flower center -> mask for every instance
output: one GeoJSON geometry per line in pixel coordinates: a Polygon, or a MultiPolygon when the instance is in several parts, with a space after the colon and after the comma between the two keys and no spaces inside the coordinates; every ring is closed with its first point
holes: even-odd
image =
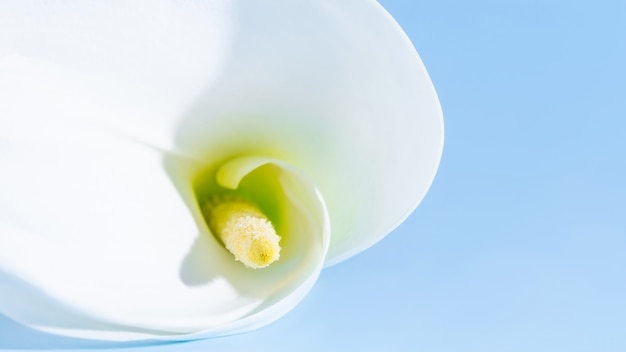
{"type": "Polygon", "coordinates": [[[242,198],[234,196],[216,196],[204,206],[204,210],[209,226],[215,235],[234,256],[236,260],[240,261],[247,267],[256,269],[266,267],[275,261],[279,259],[280,249],[279,243],[280,239],[271,223],[259,208],[250,202],[242,198]]]}

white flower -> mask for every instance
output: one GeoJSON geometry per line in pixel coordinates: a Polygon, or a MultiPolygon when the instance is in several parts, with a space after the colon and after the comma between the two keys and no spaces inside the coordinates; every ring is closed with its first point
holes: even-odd
{"type": "Polygon", "coordinates": [[[64,335],[111,340],[200,338],[247,331],[270,323],[296,305],[314,283],[322,267],[335,264],[373,245],[402,221],[425,195],[438,165],[442,146],[442,118],[436,95],[419,57],[397,24],[374,0],[195,1],[151,0],[121,2],[79,0],[56,2],[14,0],[0,2],[0,313],[34,328],[64,335]],[[258,203],[281,237],[280,259],[264,269],[251,269],[234,259],[210,230],[202,209],[215,191],[229,189],[258,203]]]}

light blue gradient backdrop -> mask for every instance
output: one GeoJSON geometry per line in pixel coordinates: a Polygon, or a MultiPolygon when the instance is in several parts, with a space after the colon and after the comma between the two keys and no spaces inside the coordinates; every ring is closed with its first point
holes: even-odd
{"type": "MultiPolygon", "coordinates": [[[[386,0],[382,2],[407,32],[423,58],[438,91],[445,115],[446,141],[441,167],[429,194],[414,214],[385,240],[359,256],[323,272],[317,285],[300,306],[275,324],[252,333],[225,338],[159,346],[127,348],[138,351],[446,351],[458,352],[543,351],[626,351],[626,68],[626,1],[612,1],[434,1],[386,0]]],[[[61,338],[30,331],[0,317],[0,349],[58,349],[107,347],[99,343],[61,338]]]]}

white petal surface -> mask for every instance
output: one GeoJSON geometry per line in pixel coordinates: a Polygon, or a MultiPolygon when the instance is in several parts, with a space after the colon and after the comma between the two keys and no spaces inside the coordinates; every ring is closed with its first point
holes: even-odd
{"type": "Polygon", "coordinates": [[[162,148],[172,148],[172,134],[185,111],[199,93],[219,70],[221,59],[227,50],[230,22],[229,3],[224,1],[195,1],[143,0],[128,2],[112,2],[73,0],[60,2],[24,1],[0,1],[0,130],[6,133],[9,126],[15,131],[20,125],[61,124],[66,122],[66,116],[49,114],[48,109],[60,106],[68,107],[92,105],[98,107],[77,118],[127,132],[134,138],[158,145],[162,148]]]}
{"type": "MultiPolygon", "coordinates": [[[[193,336],[212,336],[248,330],[268,323],[284,314],[298,302],[313,284],[322,266],[329,236],[327,214],[312,184],[278,172],[288,203],[284,215],[294,221],[284,226],[286,234],[293,239],[285,247],[285,256],[268,270],[250,270],[236,262],[208,231],[198,207],[193,205],[191,183],[175,184],[164,166],[164,157],[155,151],[127,142],[91,134],[89,140],[33,143],[3,143],[0,148],[0,280],[0,311],[32,327],[73,336],[118,340],[154,338],[183,339],[193,336]],[[309,196],[302,197],[303,188],[309,196]]],[[[193,170],[194,165],[181,160],[177,171],[193,170]]]]}

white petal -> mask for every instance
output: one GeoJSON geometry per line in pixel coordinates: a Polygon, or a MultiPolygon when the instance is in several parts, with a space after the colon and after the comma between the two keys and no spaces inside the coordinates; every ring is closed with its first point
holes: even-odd
{"type": "MultiPolygon", "coordinates": [[[[237,155],[258,155],[287,162],[312,177],[328,204],[333,231],[327,264],[338,262],[376,242],[401,221],[423,197],[437,168],[442,146],[442,122],[438,102],[426,71],[406,36],[378,4],[368,0],[324,1],[255,1],[138,1],[127,3],[76,0],[59,2],[2,1],[0,12],[0,140],[36,143],[70,138],[58,147],[29,144],[1,146],[2,191],[10,197],[2,198],[2,269],[7,275],[3,289],[30,292],[28,286],[45,287],[51,297],[61,298],[85,325],[81,326],[69,315],[62,332],[88,336],[89,328],[100,338],[104,320],[115,339],[193,331],[208,322],[206,317],[179,322],[166,314],[155,318],[142,303],[126,317],[108,316],[117,310],[109,306],[91,310],[90,301],[112,292],[83,294],[89,287],[72,292],[54,273],[70,270],[77,261],[93,258],[92,267],[73,269],[100,272],[106,285],[127,284],[113,275],[131,261],[140,272],[164,250],[156,242],[143,263],[132,262],[131,257],[151,230],[166,244],[173,235],[165,229],[187,233],[176,240],[192,242],[202,218],[191,210],[191,190],[172,189],[180,176],[186,182],[202,168],[237,155]],[[101,144],[88,138],[94,130],[109,130],[154,147],[197,160],[189,163],[173,158],[164,163],[158,153],[118,146],[108,140],[101,144]],[[106,255],[97,249],[119,249],[113,237],[110,243],[102,239],[128,224],[135,242],[113,270],[95,262],[106,255]],[[44,261],[16,257],[19,248],[34,248],[44,261]],[[90,192],[107,201],[85,208],[75,208],[77,202],[91,201],[90,192]],[[69,179],[86,192],[65,193],[69,179]],[[56,190],[36,181],[39,174],[46,174],[46,185],[64,185],[56,190]],[[40,243],[50,237],[55,250],[42,250],[40,243]],[[103,174],[114,178],[110,188],[101,186],[103,174]],[[102,228],[92,226],[104,213],[108,217],[102,228]],[[88,233],[101,241],[81,240],[79,233],[88,233]],[[82,140],[75,135],[76,128],[89,131],[82,140]],[[111,176],[111,170],[129,170],[117,178],[111,176]],[[55,207],[48,207],[42,197],[55,200],[55,207]],[[73,245],[89,247],[69,253],[73,245]],[[57,260],[60,267],[53,271],[50,264],[57,260]],[[76,167],[76,160],[84,160],[86,166],[76,167]],[[127,204],[137,212],[125,214],[127,204]],[[133,333],[122,338],[117,331],[133,333]],[[118,196],[127,201],[119,205],[118,196]],[[139,181],[154,176],[151,182],[139,181]]],[[[46,318],[55,316],[42,299],[40,315],[11,311],[23,306],[6,304],[0,309],[42,328],[52,328],[46,318]]],[[[173,263],[181,260],[182,248],[173,247],[162,266],[171,276],[147,277],[135,285],[154,286],[171,277],[173,263]]],[[[245,302],[240,322],[249,328],[270,318],[243,318],[249,306],[245,302]]],[[[174,314],[187,314],[170,301],[161,309],[174,314]]],[[[278,307],[285,307],[297,300],[287,297],[278,307]]],[[[238,329],[225,323],[224,328],[232,332],[238,329]]],[[[302,292],[312,282],[301,282],[302,292]]],[[[273,318],[280,314],[264,309],[273,318]]],[[[216,327],[211,333],[226,333],[216,327]]]]}
{"type": "Polygon", "coordinates": [[[254,271],[236,262],[208,231],[197,204],[189,177],[195,175],[197,165],[181,159],[172,159],[142,146],[76,129],[78,140],[35,143],[2,143],[0,147],[0,311],[19,321],[39,329],[73,336],[115,340],[150,338],[185,339],[195,336],[213,336],[244,331],[264,325],[283,315],[297,303],[312,286],[323,264],[329,237],[328,220],[323,202],[312,184],[285,168],[273,166],[286,201],[285,217],[293,220],[283,225],[287,239],[281,260],[266,269],[254,271]]]}

